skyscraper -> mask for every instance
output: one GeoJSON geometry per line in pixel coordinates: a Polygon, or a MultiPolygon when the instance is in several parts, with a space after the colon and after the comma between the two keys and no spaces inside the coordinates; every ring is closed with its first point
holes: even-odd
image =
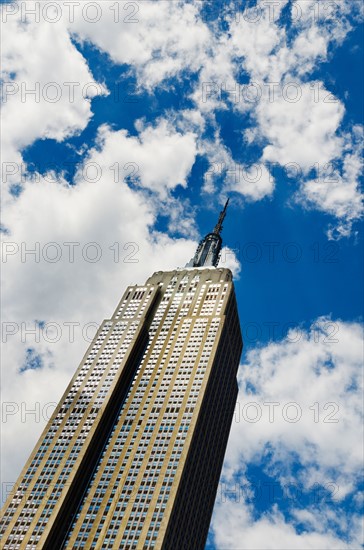
{"type": "Polygon", "coordinates": [[[242,348],[242,342],[231,270],[217,267],[222,243],[220,234],[226,211],[227,203],[213,231],[201,241],[194,257],[184,269],[154,273],[143,286],[135,285],[127,288],[111,319],[103,322],[33,451],[5,505],[2,523],[3,549],[129,549],[198,550],[204,547],[207,535],[237,395],[236,375],[242,348]]]}

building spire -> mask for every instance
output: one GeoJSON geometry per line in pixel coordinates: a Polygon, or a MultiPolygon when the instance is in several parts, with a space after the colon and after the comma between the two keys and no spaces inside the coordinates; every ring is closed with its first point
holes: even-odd
{"type": "Polygon", "coordinates": [[[222,239],[220,234],[223,228],[223,222],[225,218],[229,199],[225,203],[224,209],[220,213],[218,221],[214,228],[213,232],[207,234],[200,242],[196,251],[195,255],[185,267],[217,267],[219,261],[222,245],[222,239]]]}
{"type": "Polygon", "coordinates": [[[230,199],[228,198],[225,204],[224,208],[220,213],[218,221],[213,231],[214,234],[220,235],[221,232],[223,228],[223,225],[222,225],[225,218],[227,209],[229,202],[230,199]]]}

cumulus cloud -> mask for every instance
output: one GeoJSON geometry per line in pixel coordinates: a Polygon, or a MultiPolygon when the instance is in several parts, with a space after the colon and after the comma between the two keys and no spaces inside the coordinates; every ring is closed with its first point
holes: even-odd
{"type": "MultiPolygon", "coordinates": [[[[242,133],[246,143],[261,146],[263,167],[267,170],[267,163],[276,163],[282,166],[295,165],[297,184],[301,183],[299,201],[335,216],[339,220],[329,232],[338,236],[350,235],[353,221],[359,219],[362,214],[361,196],[358,188],[359,174],[355,142],[347,139],[345,130],[342,126],[345,112],[344,104],[331,93],[328,84],[309,77],[320,63],[328,60],[334,47],[342,43],[352,28],[353,24],[362,17],[362,10],[358,4],[345,2],[321,7],[315,2],[306,1],[293,3],[281,2],[275,6],[260,2],[228,17],[229,33],[215,33],[213,51],[209,63],[205,63],[195,90],[192,97],[201,113],[211,121],[215,111],[231,109],[236,112],[250,114],[253,125],[242,133]],[[333,166],[338,161],[342,161],[344,166],[334,185],[315,186],[312,181],[306,181],[311,170],[321,173],[330,162],[333,166]],[[280,18],[283,9],[288,7],[291,17],[290,34],[280,18]],[[348,165],[350,165],[351,180],[348,184],[348,165]],[[226,59],[223,64],[218,63],[219,58],[226,59]],[[242,82],[238,75],[242,72],[243,78],[242,82]]],[[[235,185],[234,191],[257,201],[272,191],[272,186],[259,185],[259,189],[243,181],[235,185]]],[[[211,177],[205,190],[209,192],[215,191],[211,177]]],[[[215,133],[215,144],[220,150],[219,141],[215,133]]],[[[262,177],[261,183],[268,180],[262,177]]]]}
{"type": "Polygon", "coordinates": [[[257,201],[269,196],[273,193],[275,183],[275,179],[268,169],[263,159],[256,163],[248,165],[244,165],[235,161],[229,150],[223,143],[216,130],[213,140],[203,139],[199,141],[199,153],[206,156],[209,162],[209,166],[204,175],[203,191],[210,195],[216,192],[218,181],[222,179],[224,182],[221,193],[229,195],[232,192],[237,192],[248,201],[257,201]]]}
{"type": "MultiPolygon", "coordinates": [[[[169,192],[179,185],[187,187],[187,178],[195,161],[196,151],[196,136],[190,132],[182,134],[176,131],[164,120],[159,120],[155,125],[145,127],[138,125],[140,132],[137,137],[128,136],[125,130],[114,132],[107,126],[100,127],[96,147],[90,151],[86,161],[92,169],[92,163],[101,168],[101,174],[107,172],[109,176],[113,172],[115,180],[120,180],[127,175],[131,178],[134,183],[159,195],[159,199],[166,199],[169,192]]],[[[77,181],[85,171],[82,166],[77,181]]]]}
{"type": "Polygon", "coordinates": [[[302,183],[300,192],[297,195],[297,200],[308,206],[313,206],[321,210],[331,213],[339,219],[339,223],[329,228],[328,233],[329,239],[333,239],[343,236],[347,236],[351,234],[352,228],[352,222],[362,216],[363,208],[363,195],[360,189],[360,178],[362,174],[363,163],[362,159],[363,137],[363,128],[360,126],[355,126],[351,135],[347,136],[348,146],[349,152],[344,155],[341,172],[329,165],[326,170],[320,170],[315,179],[311,179],[302,183]]]}
{"type": "Polygon", "coordinates": [[[259,80],[264,80],[269,74],[272,55],[277,47],[284,44],[285,34],[285,27],[278,24],[279,18],[282,11],[287,4],[287,0],[275,4],[273,13],[269,8],[269,5],[262,2],[258,2],[256,7],[249,8],[248,5],[245,10],[236,17],[236,13],[230,20],[230,27],[229,29],[231,37],[230,42],[235,56],[243,59],[243,65],[248,74],[259,80]]]}
{"type": "Polygon", "coordinates": [[[212,525],[215,543],[217,548],[247,550],[327,550],[328,548],[336,550],[351,550],[360,546],[360,518],[356,517],[350,526],[351,530],[350,543],[339,537],[333,532],[329,530],[325,518],[326,509],[320,510],[320,520],[315,522],[316,529],[312,529],[312,522],[309,529],[297,532],[294,525],[286,521],[283,515],[275,508],[270,512],[256,520],[254,518],[254,510],[242,502],[238,503],[227,501],[216,507],[212,525]]]}
{"type": "MultiPolygon", "coordinates": [[[[360,325],[331,320],[327,318],[320,318],[307,334],[304,330],[294,329],[283,342],[275,343],[249,353],[245,364],[241,367],[239,377],[241,389],[238,401],[242,410],[246,403],[253,401],[279,402],[281,409],[286,403],[296,402],[302,410],[302,419],[298,422],[288,423],[278,406],[275,421],[270,423],[267,414],[257,423],[242,422],[242,425],[234,424],[229,456],[233,457],[242,452],[246,460],[251,460],[256,454],[260,454],[265,443],[269,442],[274,446],[278,458],[280,452],[297,452],[305,466],[317,466],[317,470],[325,474],[330,467],[338,468],[341,476],[350,475],[359,467],[362,457],[361,450],[356,444],[356,434],[360,428],[362,418],[360,409],[361,395],[362,329],[360,325]],[[319,403],[321,407],[328,403],[334,403],[332,410],[337,409],[336,422],[314,422],[314,412],[308,408],[314,403],[319,403]],[[254,387],[253,393],[249,393],[249,387],[254,387]],[[246,437],[240,438],[243,431],[246,437]]],[[[329,416],[331,409],[327,408],[327,412],[322,411],[323,416],[329,416]]]]}
{"type": "Polygon", "coordinates": [[[91,42],[103,51],[107,52],[115,63],[131,65],[136,72],[140,85],[150,89],[159,84],[166,79],[179,76],[182,71],[196,72],[201,66],[201,62],[205,58],[210,36],[208,28],[199,17],[198,8],[193,3],[171,2],[148,2],[138,3],[103,1],[98,3],[100,17],[97,24],[87,21],[80,10],[76,14],[74,22],[69,26],[70,32],[76,34],[78,39],[91,42]]]}
{"type": "Polygon", "coordinates": [[[218,267],[228,268],[232,271],[233,275],[235,281],[240,279],[240,275],[241,269],[241,265],[236,255],[236,251],[226,246],[225,245],[222,249],[219,263],[218,267]]]}
{"type": "Polygon", "coordinates": [[[256,112],[260,130],[269,141],[263,152],[263,158],[268,161],[277,163],[283,166],[289,163],[296,163],[304,174],[315,168],[315,164],[323,165],[340,156],[342,152],[343,141],[337,134],[344,111],[343,105],[333,97],[328,103],[324,100],[331,95],[324,88],[322,83],[314,83],[321,89],[321,100],[317,101],[311,84],[300,84],[292,83],[282,84],[283,88],[278,87],[274,100],[261,102],[256,112]]]}
{"type": "MultiPolygon", "coordinates": [[[[2,128],[3,137],[2,144],[3,175],[6,184],[20,182],[21,151],[38,139],[49,138],[61,141],[84,129],[92,116],[91,99],[97,95],[104,95],[108,93],[104,85],[95,81],[89,69],[86,61],[72,43],[70,35],[63,20],[51,24],[41,16],[38,22],[34,16],[26,17],[20,8],[13,14],[5,14],[12,7],[7,4],[2,4],[3,17],[7,20],[3,27],[2,68],[3,91],[2,128]]],[[[38,2],[27,2],[27,8],[33,9],[38,2]]],[[[14,3],[13,10],[18,5],[14,3]]]]}
{"type": "Polygon", "coordinates": [[[239,165],[236,166],[236,173],[227,180],[226,187],[227,191],[231,190],[239,193],[249,200],[255,201],[271,195],[274,189],[274,179],[264,164],[260,163],[257,163],[251,166],[246,167],[239,165]]]}

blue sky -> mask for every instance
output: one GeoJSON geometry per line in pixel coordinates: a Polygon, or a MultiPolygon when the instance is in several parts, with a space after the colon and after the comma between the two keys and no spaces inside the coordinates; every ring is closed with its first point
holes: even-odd
{"type": "MultiPolygon", "coordinates": [[[[56,402],[86,349],[83,327],[109,317],[126,284],[141,282],[155,269],[182,267],[190,258],[199,239],[211,229],[227,196],[231,199],[224,227],[221,265],[233,269],[242,331],[245,345],[239,375],[240,393],[208,541],[207,549],[361,548],[359,521],[363,501],[359,442],[362,437],[361,385],[363,292],[362,172],[363,108],[363,11],[361,1],[315,2],[310,0],[270,2],[100,2],[84,11],[85,2],[72,15],[61,2],[35,16],[27,12],[33,2],[2,2],[4,29],[3,64],[3,258],[5,342],[8,362],[3,372],[5,402],[46,404],[56,402]],[[82,251],[94,242],[102,254],[98,262],[88,261],[82,251]],[[290,421],[289,403],[303,414],[297,422],[290,421]],[[268,421],[268,403],[276,402],[274,421],[268,421]],[[65,243],[78,243],[73,262],[65,243]],[[74,340],[64,326],[77,322],[74,340]],[[259,421],[250,421],[254,411],[263,412],[259,421]],[[128,261],[128,251],[135,250],[136,263],[128,261]],[[115,262],[115,242],[122,255],[115,262]],[[59,260],[49,259],[56,250],[59,260]]],[[[15,480],[46,419],[23,421],[20,407],[4,426],[5,480],[15,480]],[[15,462],[9,459],[19,439],[22,443],[15,462]]]]}

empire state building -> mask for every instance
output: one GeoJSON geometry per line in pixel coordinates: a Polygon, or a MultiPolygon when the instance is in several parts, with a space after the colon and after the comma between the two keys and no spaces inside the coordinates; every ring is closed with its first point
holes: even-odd
{"type": "Polygon", "coordinates": [[[232,275],[229,269],[217,267],[222,246],[221,231],[227,208],[226,204],[213,231],[202,240],[193,259],[182,269],[155,273],[142,285],[128,286],[111,318],[103,322],[27,462],[5,504],[2,519],[2,548],[9,550],[24,549],[128,549],[198,550],[204,548],[207,536],[237,395],[236,375],[242,348],[242,341],[232,275]]]}

